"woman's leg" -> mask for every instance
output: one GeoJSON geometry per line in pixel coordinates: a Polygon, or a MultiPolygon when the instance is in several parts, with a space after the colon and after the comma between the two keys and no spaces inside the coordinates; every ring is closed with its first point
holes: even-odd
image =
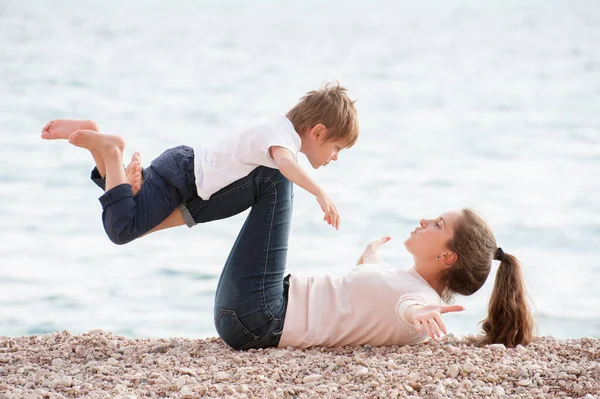
{"type": "Polygon", "coordinates": [[[292,209],[292,183],[288,180],[276,169],[258,167],[244,180],[250,186],[254,196],[251,210],[236,240],[222,272],[217,288],[214,311],[216,329],[223,340],[234,349],[245,349],[277,345],[282,330],[286,304],[284,285],[284,274],[285,270],[292,209]]]}

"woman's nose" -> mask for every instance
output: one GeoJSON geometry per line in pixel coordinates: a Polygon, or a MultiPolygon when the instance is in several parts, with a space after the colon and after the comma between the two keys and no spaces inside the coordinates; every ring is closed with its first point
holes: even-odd
{"type": "Polygon", "coordinates": [[[420,222],[421,227],[425,228],[426,226],[426,221],[425,219],[421,219],[420,222]]]}

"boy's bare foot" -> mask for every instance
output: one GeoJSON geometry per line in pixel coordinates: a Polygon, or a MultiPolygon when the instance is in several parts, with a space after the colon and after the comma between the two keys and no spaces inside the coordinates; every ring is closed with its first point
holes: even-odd
{"type": "Polygon", "coordinates": [[[141,157],[139,152],[135,152],[132,157],[130,163],[126,166],[126,170],[125,170],[127,182],[131,185],[133,197],[137,194],[141,188],[143,178],[142,173],[141,157]]]}
{"type": "Polygon", "coordinates": [[[99,131],[97,124],[93,121],[87,120],[57,119],[49,122],[43,127],[41,137],[47,140],[66,139],[77,130],[84,130],[99,131]]]}
{"type": "Polygon", "coordinates": [[[122,158],[122,154],[125,146],[125,142],[120,136],[112,135],[106,135],[90,130],[77,130],[68,137],[70,143],[78,147],[84,148],[99,154],[105,159],[117,156],[122,158]]]}

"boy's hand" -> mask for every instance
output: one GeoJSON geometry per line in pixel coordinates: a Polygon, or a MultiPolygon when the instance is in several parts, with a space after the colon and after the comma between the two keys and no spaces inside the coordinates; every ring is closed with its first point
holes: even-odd
{"type": "Polygon", "coordinates": [[[324,212],[324,216],[323,220],[325,221],[330,225],[339,230],[340,218],[337,209],[333,203],[325,193],[319,193],[316,197],[319,204],[324,212]]]}
{"type": "Polygon", "coordinates": [[[290,181],[316,196],[317,200],[321,207],[324,213],[324,220],[337,229],[339,229],[340,217],[334,204],[324,192],[302,168],[295,160],[291,151],[286,148],[278,146],[272,146],[269,149],[271,155],[280,172],[290,181]]]}

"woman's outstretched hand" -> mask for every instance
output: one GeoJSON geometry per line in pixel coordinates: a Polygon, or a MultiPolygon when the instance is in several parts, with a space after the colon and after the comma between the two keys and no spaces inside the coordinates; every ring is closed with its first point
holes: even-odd
{"type": "Polygon", "coordinates": [[[358,260],[357,265],[360,265],[366,263],[381,263],[382,261],[377,252],[380,247],[391,239],[388,235],[379,239],[375,240],[368,244],[365,250],[358,260]]]}
{"type": "Polygon", "coordinates": [[[417,307],[417,305],[412,313],[412,320],[417,332],[421,333],[423,330],[427,332],[428,336],[433,339],[441,337],[442,333],[447,334],[447,329],[440,315],[444,313],[463,311],[465,308],[460,305],[428,305],[417,307]]]}

